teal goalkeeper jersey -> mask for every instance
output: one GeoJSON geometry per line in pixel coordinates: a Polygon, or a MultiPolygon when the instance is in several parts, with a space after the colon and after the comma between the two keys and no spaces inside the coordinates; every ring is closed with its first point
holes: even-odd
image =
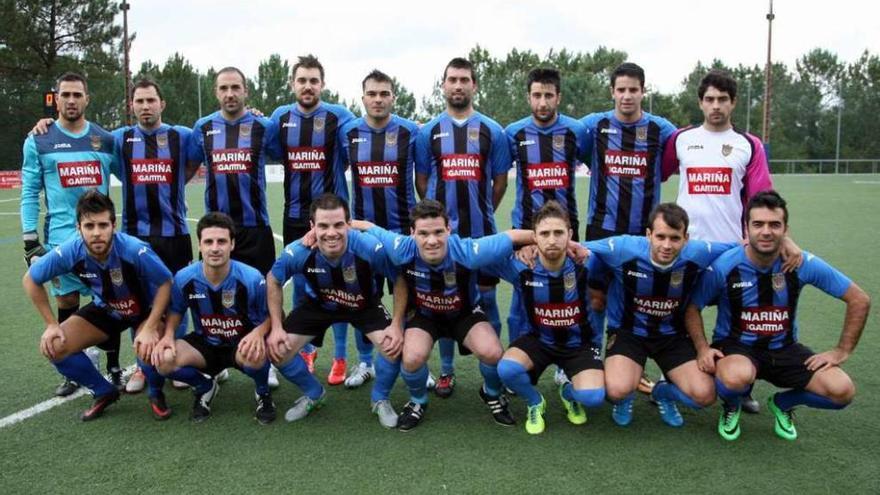
{"type": "Polygon", "coordinates": [[[113,136],[94,123],[87,122],[84,131],[79,134],[72,134],[55,123],[50,126],[46,134],[28,136],[23,147],[21,208],[22,232],[37,231],[40,210],[39,195],[41,189],[45,191],[44,200],[47,213],[43,231],[43,241],[50,246],[58,245],[76,234],[76,205],[79,198],[89,189],[96,189],[105,194],[109,194],[109,186],[111,165],[116,167],[113,136]]]}

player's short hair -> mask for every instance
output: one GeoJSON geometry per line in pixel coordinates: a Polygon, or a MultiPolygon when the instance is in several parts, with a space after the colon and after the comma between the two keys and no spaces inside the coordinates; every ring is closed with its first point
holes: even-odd
{"type": "Polygon", "coordinates": [[[645,73],[643,67],[631,62],[624,62],[616,67],[612,72],[610,76],[610,84],[613,89],[618,77],[631,77],[639,80],[641,89],[644,89],[645,83],[645,73]]]}
{"type": "Polygon", "coordinates": [[[201,235],[203,230],[209,228],[221,228],[229,231],[230,239],[234,239],[236,231],[234,221],[227,214],[220,212],[210,212],[201,217],[197,224],[197,239],[201,241],[201,235]]]}
{"type": "Polygon", "coordinates": [[[702,79],[698,88],[698,96],[701,101],[710,86],[722,92],[726,92],[730,96],[731,100],[735,100],[737,93],[737,81],[727,72],[720,69],[712,69],[702,79]]]}
{"type": "Polygon", "coordinates": [[[451,59],[444,69],[443,76],[443,80],[445,81],[447,74],[449,68],[462,69],[470,70],[472,82],[477,83],[477,76],[474,69],[474,64],[466,58],[456,57],[451,59]]]}
{"type": "MultiPolygon", "coordinates": [[[[378,83],[387,83],[393,86],[393,82],[390,76],[383,72],[377,69],[373,69],[362,81],[362,90],[365,90],[366,83],[368,80],[372,80],[378,83]]],[[[393,88],[392,91],[393,94],[393,88]]]]}
{"type": "Polygon", "coordinates": [[[135,91],[138,89],[154,88],[161,102],[164,98],[159,85],[156,81],[151,78],[147,77],[142,77],[135,81],[132,87],[130,97],[133,101],[135,91]]]}
{"type": "Polygon", "coordinates": [[[338,196],[332,193],[323,193],[311,203],[309,211],[310,220],[314,222],[317,209],[326,210],[335,210],[339,208],[343,208],[346,222],[350,221],[350,214],[348,204],[338,196]]]}
{"type": "Polygon", "coordinates": [[[561,205],[561,204],[554,200],[550,200],[543,204],[535,214],[533,222],[533,229],[537,229],[538,224],[544,220],[550,218],[557,218],[563,220],[567,227],[571,227],[569,214],[561,205]]]}
{"type": "Polygon", "coordinates": [[[418,220],[432,218],[442,218],[445,225],[449,226],[449,218],[444,205],[438,201],[430,199],[423,199],[412,208],[411,213],[412,228],[415,229],[415,225],[418,220]]]}
{"type": "Polygon", "coordinates": [[[115,226],[116,219],[115,206],[110,197],[94,189],[92,189],[83,194],[77,202],[76,213],[77,223],[80,223],[82,219],[85,215],[93,215],[105,212],[109,212],[111,221],[115,226]]]}
{"type": "Polygon", "coordinates": [[[320,74],[321,81],[323,82],[325,75],[323,66],[318,59],[318,58],[311,54],[308,54],[303,56],[299,56],[296,64],[294,64],[291,70],[291,77],[292,79],[299,68],[312,69],[318,69],[320,74]]]}
{"type": "Polygon", "coordinates": [[[539,67],[531,70],[528,75],[527,80],[527,92],[530,92],[533,83],[548,84],[552,84],[556,89],[557,95],[561,90],[561,76],[559,71],[555,69],[539,67]]]}
{"type": "Polygon", "coordinates": [[[85,78],[82,74],[74,72],[66,72],[57,78],[56,83],[56,92],[58,91],[62,82],[80,82],[83,86],[86,94],[88,94],[88,86],[87,82],[85,78]]]}
{"type": "Polygon", "coordinates": [[[658,217],[662,217],[663,221],[670,227],[676,230],[682,230],[686,233],[689,226],[689,217],[685,209],[673,202],[660,203],[651,210],[648,219],[648,229],[653,230],[655,221],[658,217]]]}
{"type": "Polygon", "coordinates": [[[216,87],[218,76],[224,73],[234,72],[237,73],[240,77],[242,81],[242,84],[246,89],[247,85],[247,79],[242,71],[236,67],[232,66],[228,66],[221,69],[216,73],[214,82],[216,87]]]}
{"type": "Polygon", "coordinates": [[[784,222],[786,226],[788,223],[788,216],[787,203],[781,195],[773,189],[760,192],[753,196],[748,202],[746,208],[746,221],[750,220],[750,216],[751,210],[757,208],[778,209],[782,209],[784,214],[784,222]]]}

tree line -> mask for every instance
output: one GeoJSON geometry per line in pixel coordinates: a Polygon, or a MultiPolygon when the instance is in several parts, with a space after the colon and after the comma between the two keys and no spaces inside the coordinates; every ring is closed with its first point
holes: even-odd
{"type": "MultiPolygon", "coordinates": [[[[118,4],[109,0],[0,0],[0,80],[0,109],[7,118],[0,119],[0,170],[20,168],[22,142],[35,121],[42,116],[42,94],[53,87],[55,77],[70,69],[86,74],[92,99],[86,116],[110,130],[123,124],[125,108],[120,26],[115,22],[118,4]]],[[[880,158],[880,120],[871,117],[880,114],[880,57],[866,50],[857,60],[845,62],[830,50],[815,48],[798,59],[792,67],[776,62],[772,68],[771,138],[773,159],[828,159],[836,155],[838,111],[841,119],[841,158],[880,158]]],[[[610,109],[609,74],[619,64],[629,59],[626,52],[600,46],[592,52],[553,50],[545,54],[515,49],[500,57],[477,45],[466,54],[475,65],[479,84],[474,106],[504,125],[528,115],[525,83],[528,72],[536,66],[556,67],[563,74],[561,112],[577,118],[592,112],[610,109]]],[[[727,69],[739,80],[738,101],[733,118],[736,126],[760,135],[764,100],[764,68],[760,66],[730,66],[719,60],[698,63],[682,80],[682,89],[672,93],[648,91],[642,107],[681,126],[703,121],[695,93],[699,81],[709,68],[727,69]]],[[[150,60],[131,70],[135,76],[150,76],[159,82],[168,105],[162,120],[187,126],[218,107],[213,94],[214,67],[200,73],[183,54],[176,53],[160,64],[150,60]]],[[[247,74],[251,105],[266,113],[294,100],[288,84],[291,63],[275,53],[261,61],[256,74],[247,74]]],[[[439,74],[430,94],[417,101],[413,93],[395,79],[396,114],[424,122],[444,109],[439,74]]],[[[360,116],[360,100],[345,100],[329,86],[321,97],[326,101],[343,104],[360,116]]],[[[393,76],[394,67],[379,67],[393,76]]],[[[133,48],[137,49],[136,36],[130,37],[133,48]]]]}

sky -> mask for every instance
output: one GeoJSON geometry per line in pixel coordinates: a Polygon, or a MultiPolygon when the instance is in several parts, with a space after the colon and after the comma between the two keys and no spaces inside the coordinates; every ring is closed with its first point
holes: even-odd
{"type": "MultiPolygon", "coordinates": [[[[419,98],[430,93],[449,58],[465,56],[477,43],[501,59],[513,48],[545,54],[551,49],[590,52],[601,46],[624,51],[646,70],[648,88],[665,93],[679,91],[683,79],[699,61],[708,63],[717,58],[729,65],[764,65],[767,47],[767,0],[713,1],[679,0],[654,1],[634,0],[528,2],[513,0],[443,0],[436,2],[385,0],[378,2],[338,0],[334,1],[250,0],[246,3],[227,0],[130,0],[129,30],[138,34],[131,51],[133,73],[145,59],[161,64],[176,51],[183,55],[200,71],[231,65],[240,67],[249,77],[255,77],[259,63],[275,52],[293,63],[299,54],[314,53],[324,65],[326,86],[350,100],[360,97],[362,78],[375,67],[397,78],[419,98]]],[[[827,48],[844,61],[854,61],[867,49],[876,55],[880,49],[880,4],[866,0],[805,1],[775,0],[774,7],[772,58],[789,65],[815,47],[827,48]]]]}

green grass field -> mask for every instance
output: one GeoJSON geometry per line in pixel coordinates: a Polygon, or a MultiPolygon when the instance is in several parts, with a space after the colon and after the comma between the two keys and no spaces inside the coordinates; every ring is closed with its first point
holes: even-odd
{"type": "MultiPolygon", "coordinates": [[[[152,420],[145,395],[126,396],[98,421],[82,424],[77,417],[91,399],[82,397],[0,430],[0,485],[3,493],[306,493],[679,493],[743,491],[758,493],[880,493],[878,458],[880,402],[878,311],[869,320],[861,344],[844,368],[854,377],[858,390],[854,405],[840,412],[800,409],[796,417],[800,438],[791,444],[775,437],[767,411],[743,419],[743,434],[737,442],[726,443],[715,433],[718,405],[700,412],[682,411],[687,424],[680,431],[665,427],[644,396],[637,401],[633,425],[623,430],[612,423],[608,406],[590,412],[589,424],[578,427],[568,424],[548,373],[539,386],[548,401],[547,433],[532,438],[519,426],[508,430],[496,425],[477,396],[479,377],[473,357],[458,360],[458,386],[451,400],[433,399],[424,424],[411,433],[384,430],[369,412],[369,389],[330,388],[327,406],[300,423],[288,424],[281,419],[265,428],[253,421],[252,381],[238,372],[224,385],[208,422],[194,426],[189,420],[191,393],[167,390],[175,414],[167,423],[152,420]]],[[[877,300],[880,290],[880,270],[875,263],[880,227],[880,176],[776,176],[777,189],[790,201],[792,236],[800,245],[840,268],[877,300]]],[[[0,419],[47,400],[60,379],[36,348],[44,326],[21,289],[22,263],[17,191],[0,191],[0,279],[7,283],[0,285],[0,419]]],[[[845,305],[812,288],[803,293],[799,312],[802,341],[819,351],[837,343],[845,305]]],[[[300,392],[286,381],[274,395],[281,417],[300,392]]],[[[270,187],[270,213],[280,233],[281,186],[270,187]]],[[[189,187],[190,217],[199,217],[203,205],[200,185],[189,187]]],[[[325,381],[332,349],[326,346],[319,354],[318,374],[325,381]]],[[[507,228],[513,193],[509,191],[498,216],[501,228],[507,228]]],[[[405,386],[399,381],[391,398],[398,409],[406,400],[405,386]]],[[[762,405],[774,388],[764,382],[754,393],[762,405]]],[[[502,284],[498,301],[503,309],[508,305],[510,288],[502,284]]],[[[512,409],[522,419],[525,405],[514,397],[512,409]]],[[[676,183],[664,186],[664,198],[675,198],[676,183]]],[[[123,348],[123,362],[132,362],[131,348],[123,348]]],[[[348,363],[357,358],[351,338],[348,363]]],[[[586,197],[586,181],[580,181],[581,199],[586,197]]]]}

